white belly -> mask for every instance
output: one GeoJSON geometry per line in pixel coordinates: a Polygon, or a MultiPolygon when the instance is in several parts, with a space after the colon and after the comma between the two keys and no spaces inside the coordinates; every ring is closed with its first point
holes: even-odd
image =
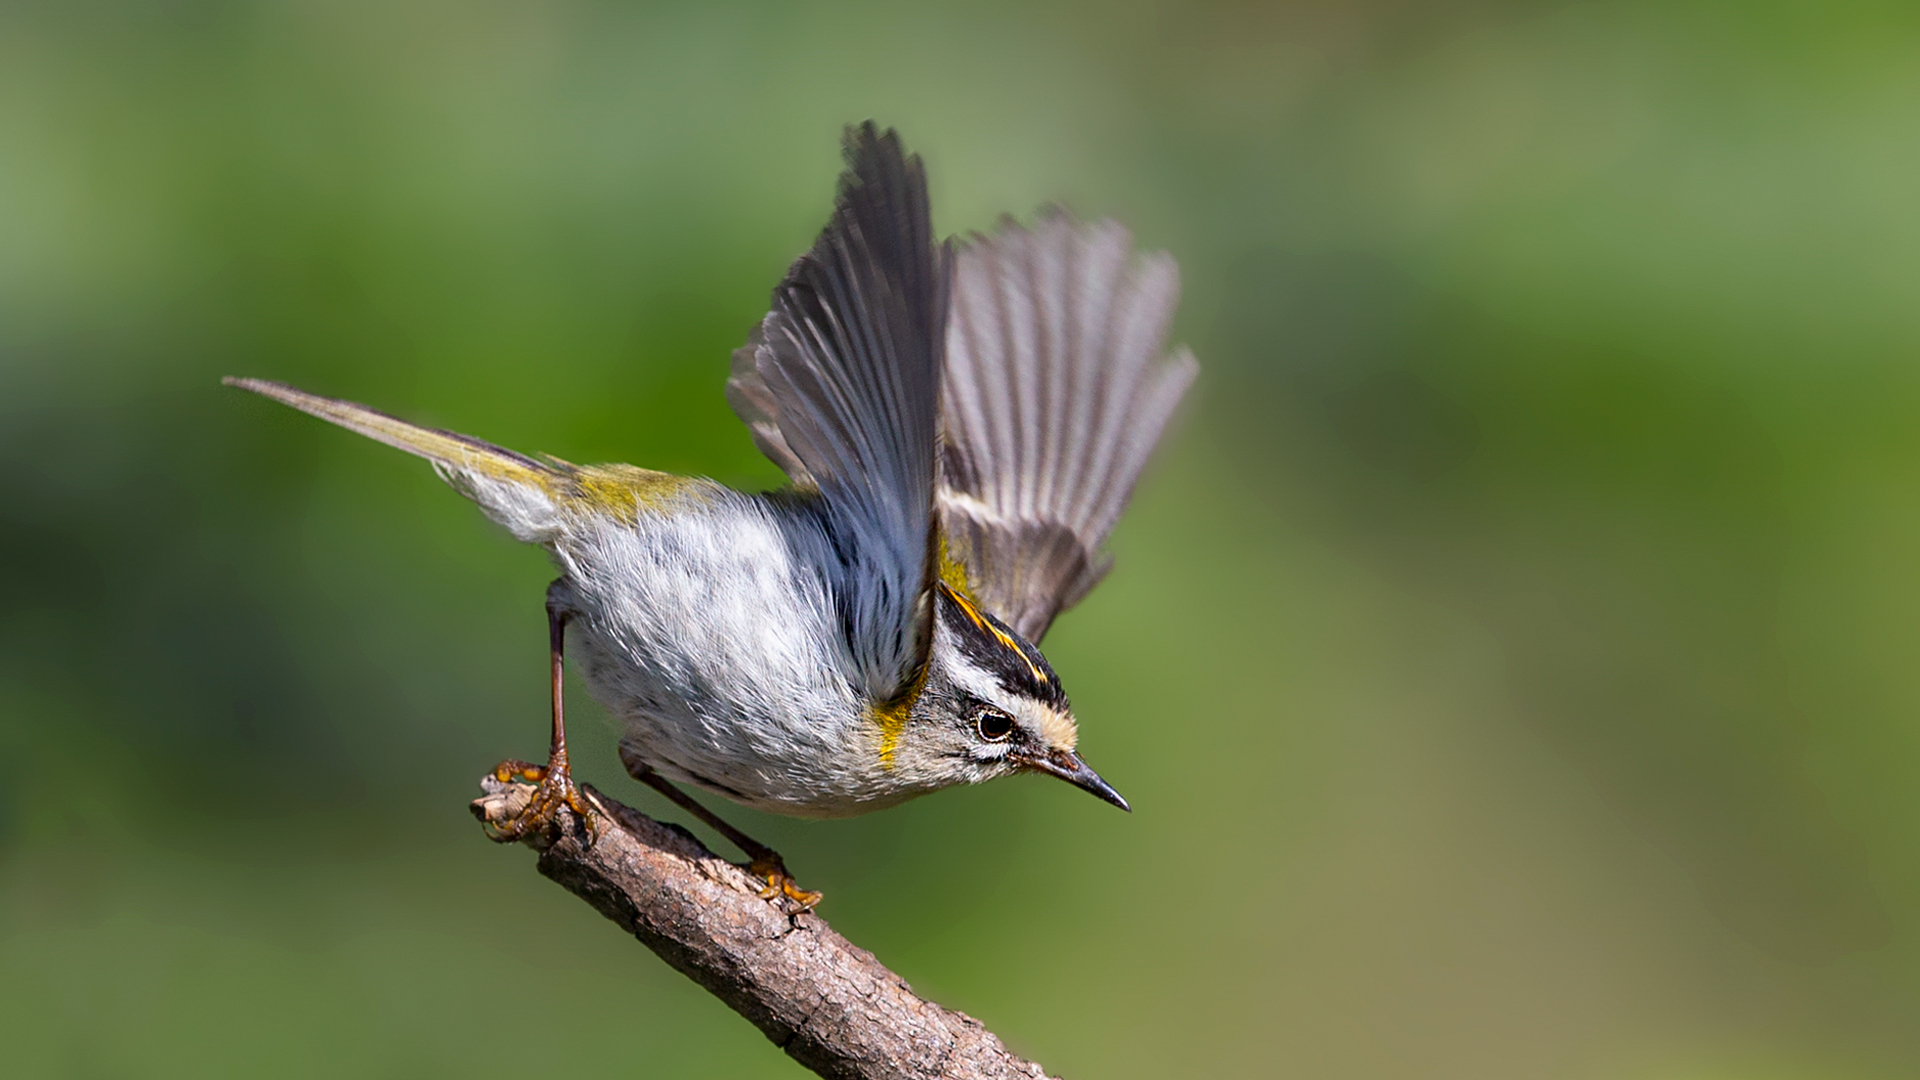
{"type": "Polygon", "coordinates": [[[815,560],[827,550],[802,520],[778,520],[768,503],[715,486],[661,514],[642,509],[632,525],[610,520],[570,531],[553,546],[571,589],[570,646],[595,697],[627,724],[623,744],[670,779],[690,783],[758,808],[803,816],[845,816],[892,801],[875,798],[876,731],[866,709],[843,673],[851,669],[826,582],[815,560]]]}

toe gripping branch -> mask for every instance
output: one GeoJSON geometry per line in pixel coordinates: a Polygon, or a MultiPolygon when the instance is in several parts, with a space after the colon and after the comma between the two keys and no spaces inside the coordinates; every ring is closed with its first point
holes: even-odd
{"type": "Polygon", "coordinates": [[[765,883],[760,895],[764,900],[782,896],[800,906],[802,910],[810,910],[823,900],[823,893],[801,888],[785,867],[782,857],[774,850],[746,835],[669,781],[623,746],[621,752],[622,762],[631,776],[653,788],[669,800],[718,832],[748,856],[747,873],[765,883]]]}
{"type": "MultiPolygon", "coordinates": [[[[560,601],[560,583],[549,589],[547,607],[550,635],[552,730],[549,760],[544,767],[516,759],[505,760],[494,768],[493,779],[502,784],[521,782],[536,785],[529,799],[517,813],[498,819],[481,815],[490,838],[506,844],[553,833],[563,806],[580,817],[592,842],[598,821],[584,793],[571,776],[566,745],[563,698],[564,640],[568,612],[560,601]]],[[[726,837],[749,857],[748,872],[765,883],[761,896],[768,900],[780,895],[808,910],[821,902],[822,893],[801,889],[787,870],[780,855],[727,823],[640,760],[622,755],[629,773],[726,837]]]]}
{"type": "Polygon", "coordinates": [[[565,735],[563,691],[565,628],[568,616],[550,587],[546,609],[550,628],[551,730],[550,756],[545,767],[515,759],[501,762],[492,773],[499,782],[522,781],[537,785],[531,798],[519,813],[505,820],[485,822],[490,836],[500,843],[516,842],[553,829],[561,806],[578,814],[591,832],[595,818],[583,794],[571,777],[565,735]]]}

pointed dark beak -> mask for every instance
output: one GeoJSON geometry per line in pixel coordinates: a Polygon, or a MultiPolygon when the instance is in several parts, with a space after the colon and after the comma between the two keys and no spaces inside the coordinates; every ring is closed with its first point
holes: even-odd
{"type": "Polygon", "coordinates": [[[1019,759],[1030,768],[1062,779],[1127,812],[1131,812],[1131,806],[1117,791],[1087,765],[1076,752],[1056,750],[1043,755],[1023,756],[1019,759]]]}

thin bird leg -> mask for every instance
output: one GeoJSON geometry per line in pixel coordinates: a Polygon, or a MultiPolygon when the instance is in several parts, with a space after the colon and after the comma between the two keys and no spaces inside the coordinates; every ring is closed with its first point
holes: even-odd
{"type": "Polygon", "coordinates": [[[824,898],[821,892],[801,889],[785,868],[782,857],[772,849],[756,841],[728,823],[644,763],[622,754],[630,774],[723,835],[749,857],[748,872],[767,881],[761,894],[764,899],[782,894],[809,910],[824,898]]]}
{"type": "Polygon", "coordinates": [[[547,605],[550,637],[552,722],[549,760],[544,767],[515,759],[500,762],[493,773],[500,782],[520,780],[537,784],[531,800],[517,817],[491,825],[493,838],[503,842],[518,841],[536,832],[551,828],[561,806],[569,808],[591,826],[593,819],[587,803],[571,777],[566,744],[563,701],[564,633],[568,615],[550,596],[547,605]]]}

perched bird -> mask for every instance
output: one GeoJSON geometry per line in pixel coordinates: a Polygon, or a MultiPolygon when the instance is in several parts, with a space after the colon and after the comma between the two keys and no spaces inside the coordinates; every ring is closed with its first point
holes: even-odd
{"type": "Polygon", "coordinates": [[[738,843],[769,888],[811,905],[774,852],[734,829],[674,785],[683,783],[765,811],[816,818],[856,815],[943,788],[1026,771],[1055,775],[1125,810],[1129,804],[1081,759],[1069,697],[1035,642],[1110,569],[1103,545],[1197,365],[1186,350],[1162,351],[1177,292],[1177,267],[1165,254],[1137,256],[1123,227],[1044,210],[1030,229],[1005,219],[993,235],[935,243],[922,163],[871,123],[849,128],[832,221],[774,291],[771,311],[734,356],[727,398],[791,484],[759,495],[628,465],[583,466],[519,453],[262,379],[226,381],[429,460],[444,479],[520,540],[545,546],[561,572],[546,592],[552,664],[552,741],[546,766],[506,761],[496,775],[538,784],[525,812],[495,829],[506,840],[548,827],[561,805],[586,813],[568,768],[560,678],[568,628],[591,693],[626,725],[620,750],[626,769],[738,843]]]}

